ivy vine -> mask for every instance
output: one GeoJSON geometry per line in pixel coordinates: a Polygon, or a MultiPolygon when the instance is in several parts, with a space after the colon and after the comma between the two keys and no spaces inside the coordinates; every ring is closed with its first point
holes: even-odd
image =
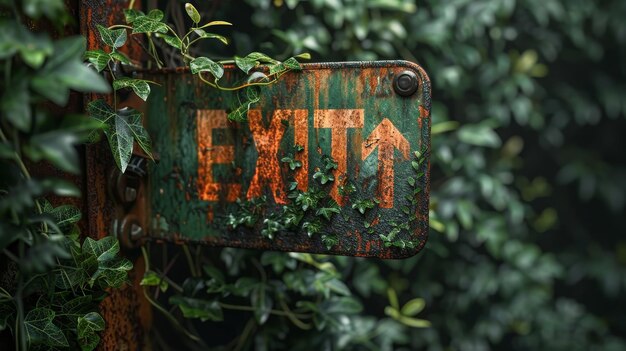
{"type": "Polygon", "coordinates": [[[103,128],[101,121],[80,115],[53,112],[52,105],[65,106],[70,98],[70,91],[107,93],[111,90],[104,79],[82,63],[86,40],[78,35],[55,40],[46,33],[35,33],[42,16],[62,27],[62,20],[68,17],[62,0],[43,1],[0,1],[0,98],[0,332],[11,333],[17,350],[38,349],[73,349],[94,350],[100,341],[98,333],[104,329],[106,323],[98,311],[98,303],[107,295],[106,290],[122,286],[127,280],[127,273],[132,267],[131,262],[119,256],[119,244],[113,236],[97,240],[85,236],[96,236],[100,233],[80,233],[81,212],[70,198],[80,196],[80,191],[75,185],[59,177],[46,176],[41,173],[43,161],[60,171],[80,174],[80,158],[75,146],[90,140],[90,136],[103,128]]]}
{"type": "MultiPolygon", "coordinates": [[[[165,21],[163,12],[158,9],[152,9],[147,13],[131,8],[124,10],[126,24],[118,24],[107,27],[96,25],[104,48],[86,51],[85,57],[98,72],[107,72],[111,77],[114,91],[129,89],[145,102],[150,94],[150,86],[153,82],[139,78],[122,77],[115,68],[121,65],[132,65],[132,60],[119,50],[127,43],[129,35],[144,35],[147,45],[147,52],[159,69],[164,66],[154,41],[161,40],[168,46],[173,48],[193,75],[209,87],[225,91],[243,91],[237,95],[240,104],[233,107],[227,117],[233,121],[246,121],[249,108],[260,99],[257,87],[273,84],[284,74],[290,71],[302,69],[297,59],[307,59],[311,56],[305,53],[290,58],[282,62],[259,52],[253,52],[243,57],[236,56],[228,60],[216,60],[203,56],[193,56],[193,46],[204,40],[216,40],[226,45],[230,42],[226,37],[207,31],[214,26],[232,26],[229,22],[218,20],[201,24],[201,15],[191,3],[185,3],[185,11],[193,23],[184,34],[178,33],[165,21]],[[248,79],[240,84],[232,86],[223,85],[221,79],[224,75],[224,65],[233,65],[247,75],[248,79]],[[259,76],[251,74],[252,70],[265,72],[259,76]]],[[[88,110],[90,115],[104,124],[103,132],[107,138],[114,158],[120,170],[124,172],[130,160],[134,141],[152,159],[150,136],[141,124],[142,114],[134,109],[119,109],[117,96],[114,92],[111,104],[103,100],[96,100],[89,103],[88,110]]]]}

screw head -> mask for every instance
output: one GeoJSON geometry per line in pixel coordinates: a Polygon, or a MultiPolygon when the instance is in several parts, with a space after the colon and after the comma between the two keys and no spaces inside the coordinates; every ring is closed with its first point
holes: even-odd
{"type": "Polygon", "coordinates": [[[113,228],[115,236],[117,237],[122,247],[127,249],[131,249],[137,247],[141,242],[141,240],[145,233],[142,225],[137,216],[130,214],[120,219],[115,219],[113,222],[113,228]]]}
{"type": "Polygon", "coordinates": [[[407,70],[401,72],[394,77],[393,86],[396,93],[402,96],[408,97],[416,92],[419,84],[416,74],[412,71],[407,70]]]}

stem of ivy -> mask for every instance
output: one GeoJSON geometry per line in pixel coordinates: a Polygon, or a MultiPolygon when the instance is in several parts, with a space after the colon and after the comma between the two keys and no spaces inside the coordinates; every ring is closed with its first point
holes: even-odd
{"type": "MultiPolygon", "coordinates": [[[[19,275],[18,285],[16,290],[15,299],[17,312],[16,325],[16,337],[18,341],[16,344],[16,348],[23,350],[27,350],[27,342],[24,327],[24,318],[23,293],[24,284],[23,283],[23,275],[20,270],[19,275]]],[[[23,241],[19,241],[19,257],[24,257],[24,245],[23,241]]]]}
{"type": "MultiPolygon", "coordinates": [[[[145,297],[151,305],[163,314],[174,326],[191,339],[195,341],[200,341],[201,339],[197,336],[191,333],[183,327],[175,317],[168,311],[164,308],[156,301],[150,297],[145,286],[144,286],[142,290],[145,297]]],[[[150,269],[149,256],[145,246],[141,246],[142,254],[144,259],[146,271],[150,269]]]]}
{"type": "Polygon", "coordinates": [[[157,68],[160,69],[162,68],[162,63],[158,56],[154,43],[150,34],[147,35],[149,48],[150,50],[150,54],[154,59],[157,65],[157,68]]]}
{"type": "Polygon", "coordinates": [[[307,323],[302,322],[298,317],[303,318],[304,315],[298,315],[294,313],[290,310],[288,306],[282,298],[278,298],[279,302],[281,306],[281,307],[286,314],[286,317],[295,325],[299,328],[304,330],[308,330],[312,328],[312,325],[307,323]]]}
{"type": "Polygon", "coordinates": [[[187,260],[189,266],[190,272],[193,277],[199,277],[199,275],[195,268],[195,265],[192,258],[191,254],[187,245],[183,245],[183,250],[187,260]]]}
{"type": "Polygon", "coordinates": [[[237,351],[242,350],[248,337],[253,331],[255,327],[255,323],[253,318],[251,318],[246,324],[244,328],[234,349],[234,351],[237,351]]]}
{"type": "Polygon", "coordinates": [[[107,28],[110,29],[123,28],[132,30],[133,28],[133,27],[126,25],[116,24],[118,25],[112,25],[107,28]]]}
{"type": "Polygon", "coordinates": [[[144,296],[150,303],[154,307],[159,311],[164,314],[165,317],[178,329],[184,334],[191,339],[195,341],[199,341],[202,339],[197,336],[191,333],[179,323],[179,322],[173,315],[154,300],[148,295],[146,287],[143,287],[143,292],[144,296]]]}
{"type": "MultiPolygon", "coordinates": [[[[272,309],[270,313],[278,316],[289,317],[293,317],[297,318],[308,319],[312,318],[312,315],[308,314],[298,314],[291,312],[287,312],[282,310],[278,310],[272,309]]],[[[251,306],[237,305],[219,302],[220,307],[226,309],[252,312],[256,310],[256,308],[251,306]]]]}

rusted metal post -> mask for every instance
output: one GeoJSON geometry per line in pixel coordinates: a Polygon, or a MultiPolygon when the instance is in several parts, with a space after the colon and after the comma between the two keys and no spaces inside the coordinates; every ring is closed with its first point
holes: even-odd
{"type": "MultiPolygon", "coordinates": [[[[138,252],[126,250],[125,255],[134,262],[134,269],[129,275],[132,284],[119,289],[110,291],[109,295],[100,305],[101,312],[107,323],[99,350],[141,350],[150,348],[150,342],[146,335],[151,323],[152,315],[151,307],[143,295],[143,291],[139,284],[144,272],[143,260],[138,252]]],[[[100,237],[114,235],[115,223],[124,217],[124,202],[115,200],[108,188],[107,184],[111,184],[110,175],[115,171],[115,165],[111,157],[105,141],[86,148],[86,191],[88,230],[89,236],[100,237]]],[[[129,6],[129,0],[84,0],[79,3],[79,14],[81,26],[81,32],[87,39],[88,50],[99,48],[101,45],[96,28],[97,23],[106,27],[124,22],[123,10],[129,6]]],[[[135,59],[143,57],[142,49],[136,42],[131,41],[123,48],[129,56],[135,59]]],[[[97,97],[95,96],[85,96],[85,104],[97,97]]],[[[127,221],[128,230],[133,231],[132,221],[127,221]]],[[[135,7],[140,9],[141,1],[135,1],[135,7]]],[[[124,197],[134,195],[130,193],[123,193],[124,197]]],[[[109,98],[101,95],[97,98],[109,98]]]]}

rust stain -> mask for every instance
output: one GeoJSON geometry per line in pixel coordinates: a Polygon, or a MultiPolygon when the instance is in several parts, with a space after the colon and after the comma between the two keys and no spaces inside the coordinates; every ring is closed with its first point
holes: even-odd
{"type": "MultiPolygon", "coordinates": [[[[314,124],[315,128],[331,128],[331,156],[338,164],[335,174],[337,179],[345,175],[347,171],[347,158],[348,144],[347,140],[348,136],[347,131],[352,128],[362,128],[364,125],[364,109],[320,109],[314,111],[314,124]]],[[[339,182],[333,182],[330,194],[333,198],[340,206],[344,206],[346,201],[338,192],[339,182]]]]}
{"type": "Polygon", "coordinates": [[[389,119],[384,118],[382,122],[373,130],[362,146],[362,158],[365,160],[373,151],[378,146],[378,170],[377,174],[378,180],[378,188],[377,192],[381,208],[393,208],[394,196],[394,155],[395,149],[399,150],[405,159],[409,159],[410,144],[402,134],[392,123],[389,119]]]}
{"type": "Polygon", "coordinates": [[[197,117],[198,169],[198,176],[197,185],[199,198],[206,201],[218,201],[221,194],[226,193],[225,200],[229,202],[234,202],[240,196],[241,190],[241,184],[231,183],[215,182],[213,176],[213,165],[218,164],[228,164],[234,161],[234,145],[214,145],[213,140],[213,131],[217,129],[225,129],[229,128],[226,111],[222,110],[197,110],[197,117]]]}
{"type": "Polygon", "coordinates": [[[308,110],[298,109],[300,110],[293,110],[294,138],[295,144],[303,147],[305,149],[295,155],[296,159],[302,163],[302,165],[295,173],[295,179],[298,184],[298,188],[302,191],[307,191],[308,187],[309,154],[308,137],[308,110]]]}
{"type": "Polygon", "coordinates": [[[214,219],[214,210],[212,205],[211,204],[208,208],[207,213],[207,223],[213,223],[214,219]]]}
{"type": "Polygon", "coordinates": [[[285,132],[285,127],[281,120],[289,120],[290,110],[277,110],[273,112],[268,128],[263,127],[262,114],[260,110],[249,110],[248,115],[249,125],[258,154],[254,175],[247,192],[247,198],[250,199],[262,196],[264,186],[268,185],[272,192],[274,199],[277,204],[283,204],[287,203],[287,199],[283,190],[283,184],[278,157],[278,151],[280,146],[280,142],[285,132]]]}
{"type": "Polygon", "coordinates": [[[357,230],[355,230],[354,235],[355,233],[356,241],[356,250],[358,251],[362,251],[362,237],[359,231],[357,230]]]}
{"type": "Polygon", "coordinates": [[[379,224],[380,220],[380,217],[379,216],[377,217],[372,221],[371,225],[372,227],[378,224],[379,224]]]}

